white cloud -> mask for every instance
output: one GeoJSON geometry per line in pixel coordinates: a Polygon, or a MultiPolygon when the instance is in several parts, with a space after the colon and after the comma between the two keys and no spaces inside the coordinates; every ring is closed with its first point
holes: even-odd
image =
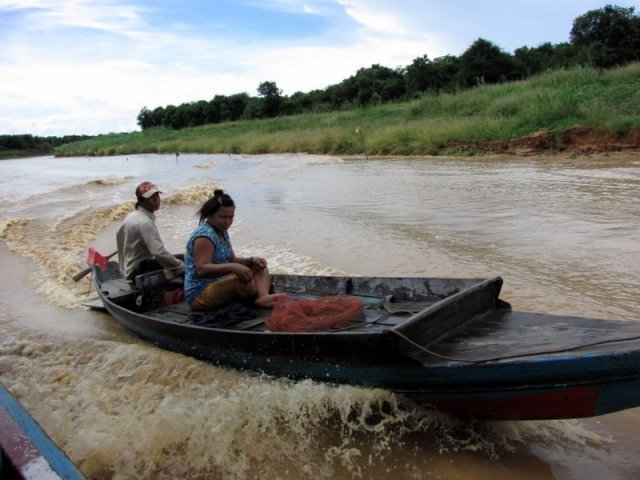
{"type": "Polygon", "coordinates": [[[264,9],[281,12],[294,13],[303,13],[315,15],[327,14],[332,8],[335,3],[335,0],[309,0],[301,2],[298,0],[244,0],[244,3],[251,5],[258,9],[264,9]]]}
{"type": "MultiPolygon", "coordinates": [[[[558,28],[568,35],[571,20],[577,15],[600,6],[596,0],[569,2],[571,9],[560,12],[560,4],[546,0],[520,2],[516,5],[503,4],[497,0],[476,1],[362,0],[236,0],[246,5],[254,5],[257,16],[266,9],[285,14],[306,15],[305,21],[319,21],[313,37],[302,31],[282,38],[267,25],[260,26],[252,35],[240,34],[221,22],[198,28],[188,24],[188,15],[179,20],[162,16],[166,2],[149,3],[153,8],[137,5],[134,0],[0,0],[0,20],[6,28],[0,29],[0,133],[68,134],[81,133],[92,134],[134,129],[136,115],[143,106],[152,108],[243,92],[255,95],[258,84],[263,81],[275,81],[285,94],[323,88],[338,82],[375,63],[393,68],[410,64],[417,57],[426,54],[431,58],[449,54],[458,55],[480,36],[512,48],[554,40],[558,28]],[[549,12],[563,19],[554,31],[541,28],[553,23],[549,12]]],[[[181,0],[180,7],[193,13],[197,7],[188,0],[181,0]]],[[[634,4],[629,0],[618,0],[618,4],[634,4]]]]}
{"type": "MultiPolygon", "coordinates": [[[[160,29],[143,21],[139,9],[111,2],[100,7],[92,0],[68,3],[49,0],[32,1],[28,5],[39,8],[25,14],[23,28],[9,36],[4,53],[0,53],[0,58],[11,59],[0,66],[0,127],[6,133],[64,134],[81,133],[92,134],[135,129],[135,117],[143,105],[151,108],[210,98],[217,94],[232,94],[246,91],[254,96],[260,81],[273,80],[288,94],[325,87],[352,75],[359,68],[379,63],[393,67],[405,64],[425,51],[414,39],[389,36],[385,33],[364,28],[294,46],[275,40],[258,43],[246,43],[241,39],[207,36],[202,32],[194,34],[184,28],[160,29]]],[[[327,6],[326,2],[308,2],[307,8],[319,12],[327,6]]],[[[7,8],[8,2],[1,0],[0,8],[7,8]]],[[[373,18],[360,9],[364,17],[373,18]]],[[[283,2],[290,7],[296,2],[283,2]]]]}
{"type": "Polygon", "coordinates": [[[123,34],[134,31],[143,25],[142,16],[148,9],[115,1],[89,0],[78,0],[74,1],[62,0],[22,0],[18,1],[6,0],[0,0],[0,9],[19,11],[24,13],[24,28],[28,30],[50,30],[62,27],[72,27],[87,28],[123,34]]]}
{"type": "Polygon", "coordinates": [[[321,10],[316,7],[312,4],[304,3],[302,9],[303,7],[303,12],[309,14],[313,15],[317,15],[321,14],[321,10]]]}
{"type": "Polygon", "coordinates": [[[401,35],[406,33],[404,26],[396,14],[395,9],[391,8],[379,8],[375,2],[362,2],[351,0],[337,0],[337,2],[343,6],[347,15],[354,19],[357,23],[368,29],[401,35]]]}
{"type": "Polygon", "coordinates": [[[196,67],[186,65],[166,71],[166,67],[132,60],[108,60],[88,63],[66,63],[37,61],[29,65],[24,64],[16,66],[8,72],[0,68],[0,75],[7,80],[0,87],[1,108],[0,123],[4,128],[13,123],[10,133],[41,132],[44,124],[48,123],[47,134],[89,133],[93,134],[117,131],[124,125],[128,131],[136,129],[135,119],[142,106],[156,107],[213,97],[220,87],[230,93],[241,91],[243,79],[236,76],[223,73],[203,73],[196,67]],[[31,119],[19,117],[26,107],[31,119]],[[24,130],[25,126],[33,126],[38,130],[24,130]],[[11,85],[11,91],[6,90],[6,85],[11,85]],[[46,112],[57,112],[50,115],[46,112]]]}

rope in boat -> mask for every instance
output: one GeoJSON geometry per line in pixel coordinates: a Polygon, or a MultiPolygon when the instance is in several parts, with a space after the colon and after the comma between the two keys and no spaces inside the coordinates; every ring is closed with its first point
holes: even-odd
{"type": "Polygon", "coordinates": [[[469,360],[443,355],[433,351],[417,343],[398,331],[393,329],[386,330],[395,334],[418,349],[430,355],[446,360],[476,364],[515,358],[519,358],[557,353],[561,353],[573,351],[589,347],[613,343],[637,340],[640,340],[640,336],[628,337],[617,339],[605,340],[574,346],[526,353],[492,357],[484,359],[469,360]]]}

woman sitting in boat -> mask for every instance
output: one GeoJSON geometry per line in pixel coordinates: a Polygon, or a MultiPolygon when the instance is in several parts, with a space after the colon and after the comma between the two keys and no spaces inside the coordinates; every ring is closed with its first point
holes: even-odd
{"type": "Polygon", "coordinates": [[[255,305],[261,307],[272,307],[276,299],[285,294],[269,294],[270,278],[266,259],[259,257],[240,258],[235,255],[227,232],[234,220],[235,204],[231,197],[220,190],[215,190],[214,195],[202,205],[198,212],[200,216],[199,225],[193,232],[187,242],[185,258],[185,299],[193,310],[203,311],[218,308],[233,301],[254,298],[255,305]]]}

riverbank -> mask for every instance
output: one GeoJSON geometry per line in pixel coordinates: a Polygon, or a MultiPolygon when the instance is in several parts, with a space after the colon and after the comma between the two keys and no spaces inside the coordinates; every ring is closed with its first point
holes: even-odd
{"type": "Polygon", "coordinates": [[[640,153],[640,129],[634,129],[626,131],[609,131],[577,126],[559,132],[541,131],[517,139],[495,142],[491,141],[473,144],[463,144],[459,145],[460,150],[473,151],[475,155],[486,154],[506,154],[518,156],[565,154],[570,155],[585,155],[615,153],[640,153]]]}
{"type": "Polygon", "coordinates": [[[265,120],[249,120],[208,125],[178,130],[155,128],[139,132],[101,135],[88,140],[59,146],[55,151],[56,156],[103,156],[142,153],[231,153],[235,154],[298,153],[345,155],[467,155],[502,153],[518,155],[566,153],[584,154],[617,151],[640,151],[640,62],[619,68],[603,71],[585,68],[547,72],[527,80],[496,85],[485,85],[455,93],[429,93],[413,101],[380,105],[346,111],[288,116],[265,120]]]}

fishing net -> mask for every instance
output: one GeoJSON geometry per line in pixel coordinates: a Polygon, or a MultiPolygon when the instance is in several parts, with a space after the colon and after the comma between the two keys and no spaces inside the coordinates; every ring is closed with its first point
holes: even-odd
{"type": "Polygon", "coordinates": [[[358,317],[364,309],[364,304],[359,298],[347,295],[336,295],[323,297],[315,300],[298,300],[287,296],[279,298],[275,302],[272,314],[265,322],[272,332],[302,332],[326,329],[342,325],[358,317]]]}

